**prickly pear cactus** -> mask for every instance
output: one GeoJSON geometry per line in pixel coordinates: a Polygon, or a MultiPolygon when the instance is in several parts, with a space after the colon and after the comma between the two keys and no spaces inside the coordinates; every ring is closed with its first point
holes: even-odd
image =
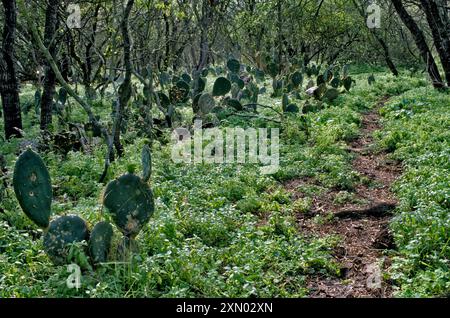
{"type": "Polygon", "coordinates": [[[215,106],[215,101],[211,94],[207,93],[205,93],[201,95],[198,101],[199,108],[202,114],[208,114],[215,106]]]}
{"type": "Polygon", "coordinates": [[[89,242],[89,251],[94,264],[102,263],[106,262],[110,251],[113,234],[113,229],[110,223],[102,221],[95,225],[92,231],[89,242]]]}
{"type": "Polygon", "coordinates": [[[150,148],[148,144],[145,144],[142,151],[142,163],[143,173],[142,178],[144,182],[148,182],[151,176],[152,166],[152,160],[150,148]]]}
{"type": "Polygon", "coordinates": [[[49,227],[49,221],[51,213],[52,189],[50,175],[45,165],[40,156],[30,149],[28,149],[20,155],[15,165],[13,180],[14,190],[17,198],[22,209],[29,218],[40,227],[45,228],[49,227]]]}
{"type": "Polygon", "coordinates": [[[344,87],[347,91],[350,91],[351,88],[353,83],[353,79],[351,77],[347,77],[342,80],[344,87]]]}
{"type": "Polygon", "coordinates": [[[241,111],[243,108],[242,104],[236,99],[228,99],[226,102],[227,106],[233,107],[235,109],[239,111],[241,111]]]}
{"type": "Polygon", "coordinates": [[[152,191],[146,183],[134,174],[128,173],[110,182],[107,186],[104,194],[103,203],[107,210],[111,215],[115,223],[124,235],[132,238],[136,236],[142,228],[148,221],[154,211],[154,204],[152,191]]]}
{"type": "Polygon", "coordinates": [[[295,88],[299,87],[302,84],[303,80],[303,76],[301,72],[297,71],[291,75],[291,81],[295,88]]]}
{"type": "Polygon", "coordinates": [[[55,265],[60,265],[65,263],[69,252],[69,244],[88,240],[89,234],[87,226],[84,220],[75,215],[68,215],[59,217],[51,222],[47,232],[45,233],[43,242],[45,251],[55,265]]]}
{"type": "Polygon", "coordinates": [[[227,67],[231,73],[239,73],[240,69],[240,62],[237,60],[233,58],[232,58],[227,61],[227,67]]]}
{"type": "Polygon", "coordinates": [[[223,96],[227,94],[231,89],[231,82],[227,79],[223,77],[218,77],[220,78],[217,78],[213,86],[213,96],[223,96]]]}
{"type": "Polygon", "coordinates": [[[339,94],[338,90],[334,88],[331,88],[327,90],[324,95],[324,98],[329,99],[327,100],[332,101],[338,98],[339,94]]]}

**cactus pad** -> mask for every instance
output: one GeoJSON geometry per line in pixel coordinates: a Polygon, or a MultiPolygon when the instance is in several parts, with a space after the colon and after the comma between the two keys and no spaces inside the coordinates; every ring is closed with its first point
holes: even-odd
{"type": "Polygon", "coordinates": [[[237,110],[240,111],[244,108],[243,107],[239,100],[235,99],[228,99],[226,102],[228,106],[232,107],[237,110]]]}
{"type": "Polygon", "coordinates": [[[223,96],[227,94],[231,89],[231,84],[229,80],[223,77],[218,77],[220,78],[217,78],[213,86],[213,96],[223,96]]]}
{"type": "Polygon", "coordinates": [[[142,153],[142,168],[143,170],[142,179],[146,182],[150,179],[151,175],[152,167],[152,160],[150,147],[146,144],[143,148],[142,153]]]}
{"type": "Polygon", "coordinates": [[[15,165],[13,181],[14,189],[17,198],[22,209],[29,218],[40,227],[44,228],[48,228],[51,211],[52,191],[50,175],[45,165],[40,156],[30,149],[29,149],[20,155],[15,165]]]}
{"type": "Polygon", "coordinates": [[[227,61],[227,67],[231,73],[238,73],[240,70],[240,62],[237,60],[232,58],[227,61]]]}
{"type": "Polygon", "coordinates": [[[109,183],[106,188],[103,200],[104,205],[112,217],[117,226],[125,236],[133,237],[137,235],[142,228],[148,221],[154,211],[154,204],[152,191],[145,182],[141,180],[138,176],[128,173],[109,183]]]}
{"type": "Polygon", "coordinates": [[[293,84],[295,88],[302,84],[303,80],[303,74],[298,71],[297,71],[293,73],[291,77],[292,84],[293,84]]]}
{"type": "Polygon", "coordinates": [[[215,106],[215,101],[213,97],[208,93],[206,93],[201,95],[198,101],[198,105],[201,112],[201,113],[206,114],[210,112],[215,106]]]}
{"type": "Polygon", "coordinates": [[[72,243],[80,242],[84,240],[88,240],[89,234],[85,221],[76,215],[68,215],[66,216],[62,216],[52,221],[47,231],[44,236],[44,248],[47,254],[53,262],[58,265],[65,263],[69,252],[68,245],[72,243]]]}
{"type": "Polygon", "coordinates": [[[107,261],[108,255],[111,247],[111,243],[113,235],[113,229],[110,223],[103,221],[96,224],[93,229],[91,235],[89,242],[89,251],[93,261],[95,264],[105,262],[107,261]]]}

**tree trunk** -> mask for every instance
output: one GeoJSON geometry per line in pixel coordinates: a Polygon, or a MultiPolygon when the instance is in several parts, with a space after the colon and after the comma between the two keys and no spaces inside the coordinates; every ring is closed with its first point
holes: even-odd
{"type": "Polygon", "coordinates": [[[213,17],[213,13],[212,9],[210,5],[214,5],[214,1],[211,1],[211,4],[207,1],[203,0],[202,7],[202,16],[200,20],[201,35],[200,36],[200,54],[198,62],[193,73],[194,87],[193,89],[194,93],[194,97],[198,92],[198,80],[200,76],[202,71],[205,67],[207,63],[208,59],[209,50],[208,33],[209,26],[213,17]]]}
{"type": "Polygon", "coordinates": [[[1,54],[2,56],[2,61],[0,61],[0,87],[1,97],[4,115],[4,127],[6,140],[12,137],[12,136],[21,137],[22,122],[21,118],[19,94],[19,84],[16,73],[14,50],[15,35],[17,18],[16,4],[15,0],[2,0],[5,14],[5,21],[3,33],[3,41],[1,54]]]}
{"type": "Polygon", "coordinates": [[[131,39],[129,31],[129,18],[132,8],[134,4],[134,0],[128,0],[124,13],[121,25],[121,29],[122,33],[123,41],[124,58],[125,74],[124,81],[119,88],[119,107],[117,113],[116,111],[117,128],[114,133],[114,145],[116,149],[118,156],[122,156],[123,152],[123,147],[120,140],[121,129],[124,115],[126,108],[131,97],[131,78],[133,69],[131,59],[131,39]]]}
{"type": "Polygon", "coordinates": [[[165,50],[162,70],[166,70],[169,66],[169,62],[171,58],[171,40],[170,29],[169,18],[168,16],[164,11],[163,16],[165,32],[165,50]]]}
{"type": "Polygon", "coordinates": [[[394,76],[398,76],[400,74],[399,73],[393,61],[392,60],[389,49],[386,43],[383,39],[373,32],[375,37],[379,43],[383,50],[384,56],[385,61],[388,67],[394,76]]]}
{"type": "MultiPolygon", "coordinates": [[[[282,27],[283,29],[282,5],[281,0],[277,0],[277,40],[278,44],[276,45],[277,49],[277,62],[280,66],[282,62],[283,50],[283,32],[282,27]]],[[[281,68],[279,68],[280,73],[281,72],[281,68]]]]}
{"type": "Polygon", "coordinates": [[[209,2],[204,0],[202,6],[202,18],[200,24],[201,29],[200,42],[200,55],[198,63],[196,67],[197,72],[201,72],[201,71],[206,65],[209,52],[208,32],[208,28],[210,23],[212,9],[209,6],[209,2]]]}
{"type": "Polygon", "coordinates": [[[424,12],[425,12],[428,23],[432,32],[433,40],[441,61],[445,74],[447,85],[450,86],[450,35],[448,31],[447,26],[448,21],[445,21],[446,18],[442,15],[435,1],[431,0],[421,0],[421,5],[424,12]]]}
{"type": "MultiPolygon", "coordinates": [[[[381,47],[383,51],[383,56],[388,67],[394,76],[398,76],[400,74],[399,73],[391,57],[390,51],[388,46],[387,44],[381,36],[377,33],[376,29],[369,29],[370,32],[381,47]]],[[[367,15],[363,9],[359,6],[355,0],[353,0],[353,4],[360,14],[364,19],[365,20],[367,19],[367,15]]]]}
{"type": "Polygon", "coordinates": [[[424,34],[417,24],[407,11],[403,5],[402,0],[391,0],[400,18],[406,26],[410,31],[420,52],[421,56],[423,60],[427,66],[427,70],[430,77],[435,88],[441,88],[445,86],[439,73],[439,71],[432,54],[426,42],[424,34]]]}
{"type": "MultiPolygon", "coordinates": [[[[45,69],[45,77],[43,85],[43,92],[41,102],[40,126],[41,130],[47,132],[52,122],[52,117],[53,99],[55,92],[56,77],[55,74],[47,61],[44,63],[45,69]]],[[[48,49],[54,59],[56,54],[55,35],[56,35],[58,20],[58,8],[61,0],[50,0],[46,9],[46,16],[44,38],[44,44],[48,49]]]]}

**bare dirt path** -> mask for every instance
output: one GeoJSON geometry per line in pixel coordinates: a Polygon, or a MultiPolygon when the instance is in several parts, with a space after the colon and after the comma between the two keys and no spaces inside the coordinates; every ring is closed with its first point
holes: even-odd
{"type": "MultiPolygon", "coordinates": [[[[360,136],[349,144],[349,150],[356,156],[352,164],[354,170],[364,177],[366,181],[356,187],[353,194],[355,199],[350,202],[338,204],[335,199],[339,191],[332,190],[314,197],[311,212],[298,215],[299,230],[308,235],[322,236],[335,234],[341,238],[340,244],[335,250],[333,255],[342,268],[340,277],[316,276],[308,279],[308,287],[311,292],[309,297],[390,297],[392,291],[390,285],[382,280],[382,270],[389,265],[389,259],[383,256],[382,251],[393,247],[393,241],[388,229],[388,224],[391,218],[391,212],[398,202],[389,190],[392,183],[400,174],[401,170],[400,164],[388,160],[385,154],[372,152],[370,147],[373,143],[372,136],[373,132],[380,129],[378,110],[389,98],[384,96],[372,110],[364,115],[360,136]],[[314,217],[318,215],[333,217],[329,222],[317,222],[314,217]]],[[[290,189],[294,189],[311,182],[311,180],[294,180],[285,185],[290,189]]]]}

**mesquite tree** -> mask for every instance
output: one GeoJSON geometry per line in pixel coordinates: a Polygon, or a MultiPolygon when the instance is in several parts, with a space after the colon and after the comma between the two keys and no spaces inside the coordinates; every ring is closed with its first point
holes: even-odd
{"type": "Polygon", "coordinates": [[[442,64],[448,86],[450,86],[450,28],[449,30],[450,22],[448,15],[446,4],[441,0],[422,0],[420,1],[422,9],[425,13],[428,23],[430,27],[434,43],[442,64]]]}
{"type": "Polygon", "coordinates": [[[19,95],[19,84],[16,72],[16,65],[14,45],[16,32],[17,12],[15,0],[2,0],[5,14],[5,22],[3,32],[3,40],[1,52],[0,67],[0,89],[4,115],[4,121],[5,137],[8,139],[13,136],[21,136],[22,123],[21,118],[19,95]]]}
{"type": "MultiPolygon", "coordinates": [[[[53,100],[55,92],[56,78],[55,74],[47,61],[44,63],[45,67],[45,76],[43,86],[43,92],[41,102],[41,119],[40,126],[41,130],[47,132],[52,122],[53,100]]],[[[60,0],[49,0],[46,10],[45,28],[44,35],[44,44],[48,49],[53,58],[56,59],[56,55],[57,45],[56,36],[58,25],[58,11],[60,0]]]]}
{"type": "Polygon", "coordinates": [[[442,79],[440,75],[438,67],[435,61],[431,51],[427,43],[424,33],[413,18],[408,12],[404,6],[402,0],[391,0],[400,18],[409,30],[413,36],[417,47],[423,60],[427,67],[427,70],[434,87],[436,88],[440,88],[444,86],[442,79]]]}

